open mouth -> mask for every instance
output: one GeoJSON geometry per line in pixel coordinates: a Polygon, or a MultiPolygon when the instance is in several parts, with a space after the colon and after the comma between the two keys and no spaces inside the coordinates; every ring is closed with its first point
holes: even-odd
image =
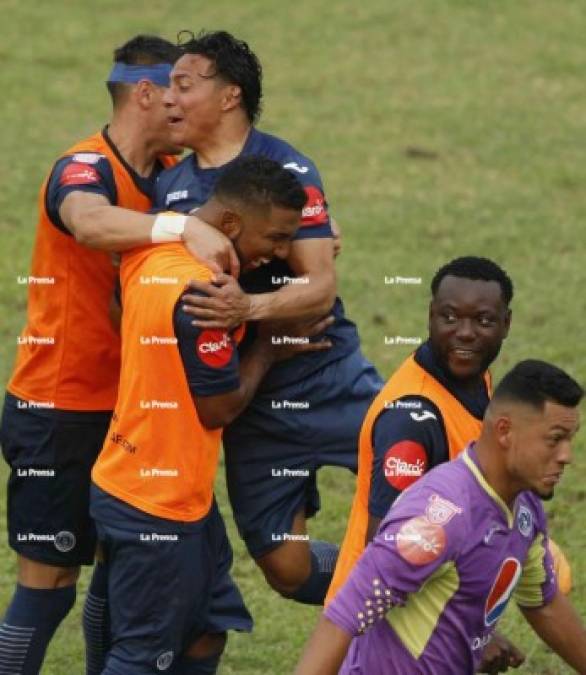
{"type": "Polygon", "coordinates": [[[183,121],[184,120],[180,117],[174,116],[169,116],[167,119],[168,124],[172,126],[177,124],[183,121]]]}

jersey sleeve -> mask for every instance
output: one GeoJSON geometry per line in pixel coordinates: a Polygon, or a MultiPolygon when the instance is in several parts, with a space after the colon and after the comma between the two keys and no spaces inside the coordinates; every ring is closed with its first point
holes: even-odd
{"type": "Polygon", "coordinates": [[[239,372],[239,361],[238,350],[230,332],[217,329],[202,329],[192,325],[193,317],[183,311],[179,302],[174,311],[174,322],[175,332],[189,387],[192,393],[197,396],[210,396],[224,394],[238,389],[240,385],[239,372]]]}
{"type": "Polygon", "coordinates": [[[530,548],[522,570],[521,576],[514,592],[514,597],[519,607],[538,608],[551,602],[557,591],[558,587],[554,567],[554,560],[550,549],[546,523],[546,518],[542,508],[538,505],[535,537],[530,548]]]}
{"type": "Polygon", "coordinates": [[[447,572],[452,569],[466,536],[464,508],[426,489],[422,490],[413,489],[403,495],[391,510],[374,539],[366,548],[347,580],[324,611],[326,617],[353,637],[362,634],[377,622],[383,620],[388,611],[405,605],[409,596],[419,591],[430,578],[447,572]],[[442,502],[443,521],[435,516],[438,510],[429,508],[439,498],[442,502]]]}
{"type": "Polygon", "coordinates": [[[64,157],[57,161],[48,180],[45,197],[45,204],[48,216],[58,228],[69,234],[69,231],[60,218],[59,210],[66,196],[72,192],[81,191],[104,196],[110,204],[117,204],[117,193],[113,171],[109,162],[105,156],[97,153],[86,152],[64,157]]]}
{"type": "Polygon", "coordinates": [[[410,396],[389,403],[376,422],[373,431],[373,441],[374,453],[371,474],[371,485],[369,499],[369,513],[374,517],[383,518],[400,493],[415,482],[432,467],[449,459],[448,449],[440,413],[434,404],[425,398],[410,396]]]}
{"type": "Polygon", "coordinates": [[[331,228],[327,202],[321,178],[317,169],[311,160],[300,155],[296,155],[286,159],[283,163],[283,167],[293,173],[302,185],[306,193],[307,200],[302,212],[301,224],[293,240],[313,238],[329,238],[334,237],[331,228]]]}

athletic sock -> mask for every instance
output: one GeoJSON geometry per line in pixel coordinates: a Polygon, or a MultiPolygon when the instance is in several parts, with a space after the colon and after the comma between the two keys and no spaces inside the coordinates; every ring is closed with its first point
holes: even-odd
{"type": "Polygon", "coordinates": [[[53,589],[34,589],[17,584],[16,589],[3,621],[0,625],[0,675],[38,675],[49,643],[58,626],[74,605],[76,593],[76,585],[53,589]]]}
{"type": "Polygon", "coordinates": [[[310,575],[303,585],[298,588],[290,597],[294,600],[301,603],[315,605],[323,605],[326,594],[332,579],[339,551],[338,546],[323,541],[313,540],[310,542],[311,570],[310,575]]]}
{"type": "Polygon", "coordinates": [[[105,667],[105,660],[109,647],[109,624],[107,598],[107,569],[105,564],[96,562],[84,606],[82,623],[85,642],[86,658],[86,675],[100,675],[105,667]]]}
{"type": "Polygon", "coordinates": [[[173,671],[173,675],[215,675],[222,655],[221,653],[202,659],[192,659],[185,657],[178,661],[173,671]]]}

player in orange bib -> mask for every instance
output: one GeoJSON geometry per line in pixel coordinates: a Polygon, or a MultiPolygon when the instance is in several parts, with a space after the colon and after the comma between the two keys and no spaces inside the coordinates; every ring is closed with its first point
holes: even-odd
{"type": "MultiPolygon", "coordinates": [[[[407,488],[434,466],[457,457],[470,441],[478,437],[482,426],[482,419],[491,394],[491,379],[488,368],[497,356],[508,333],[511,319],[509,304],[513,295],[512,283],[504,271],[493,262],[484,258],[466,257],[453,260],[436,272],[431,284],[432,296],[429,312],[429,339],[403,362],[387,382],[367,412],[359,437],[359,467],[356,491],[344,540],[326,602],[330,601],[344,582],[394,500],[407,488]]],[[[493,658],[502,658],[500,650],[493,658]]],[[[502,639],[503,649],[510,648],[502,639]]]]}
{"type": "MultiPolygon", "coordinates": [[[[170,141],[162,98],[169,82],[169,73],[178,53],[175,45],[155,36],[137,36],[115,51],[115,63],[107,82],[113,101],[112,122],[101,131],[72,146],[56,162],[40,190],[38,224],[28,288],[27,324],[20,337],[15,369],[8,384],[1,426],[2,451],[11,468],[8,489],[8,540],[18,557],[18,584],[0,629],[0,672],[38,674],[50,637],[74,603],[80,565],[93,563],[96,538],[88,510],[90,470],[104,439],[116,397],[120,358],[120,342],[108,319],[108,309],[117,273],[109,253],[148,243],[183,238],[204,257],[211,256],[223,263],[232,247],[224,236],[193,218],[172,219],[140,213],[149,210],[155,181],[163,168],[173,165],[179,148],[170,141]]],[[[88,660],[97,659],[92,672],[100,672],[98,624],[105,611],[105,588],[96,581],[90,590],[84,626],[89,637],[88,660]]]]}
{"type": "MultiPolygon", "coordinates": [[[[107,675],[154,673],[172,668],[174,674],[214,673],[230,629],[250,630],[252,621],[230,576],[231,550],[213,495],[222,427],[245,409],[259,383],[277,357],[269,333],[261,333],[240,361],[236,347],[244,329],[232,331],[195,328],[189,315],[183,311],[181,297],[189,279],[211,280],[212,271],[194,261],[182,245],[171,245],[138,249],[123,255],[121,269],[122,303],[122,364],[118,399],[106,442],[92,472],[91,514],[96,521],[108,576],[111,646],[103,673],[107,675]]],[[[244,269],[251,269],[275,257],[286,258],[307,196],[296,178],[271,159],[250,157],[235,161],[217,182],[213,195],[198,211],[199,217],[221,230],[232,240],[244,269]]],[[[299,345],[296,350],[309,351],[328,348],[328,342],[299,345]]],[[[323,320],[314,330],[323,330],[323,320]]]]}

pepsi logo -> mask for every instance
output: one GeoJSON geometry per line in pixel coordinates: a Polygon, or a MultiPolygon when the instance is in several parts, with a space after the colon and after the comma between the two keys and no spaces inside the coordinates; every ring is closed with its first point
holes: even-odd
{"type": "Polygon", "coordinates": [[[487,598],[485,606],[485,626],[492,626],[500,617],[504,611],[520,577],[522,569],[521,563],[515,558],[507,558],[503,562],[487,598]]]}
{"type": "Polygon", "coordinates": [[[388,483],[395,488],[402,491],[418,480],[426,472],[428,461],[425,449],[421,444],[410,441],[400,441],[389,448],[385,455],[383,468],[385,477],[388,483]]]}
{"type": "Polygon", "coordinates": [[[200,359],[207,365],[213,368],[220,368],[225,366],[230,362],[233,352],[233,344],[231,339],[226,331],[209,329],[202,331],[196,342],[196,351],[200,359]]]}

